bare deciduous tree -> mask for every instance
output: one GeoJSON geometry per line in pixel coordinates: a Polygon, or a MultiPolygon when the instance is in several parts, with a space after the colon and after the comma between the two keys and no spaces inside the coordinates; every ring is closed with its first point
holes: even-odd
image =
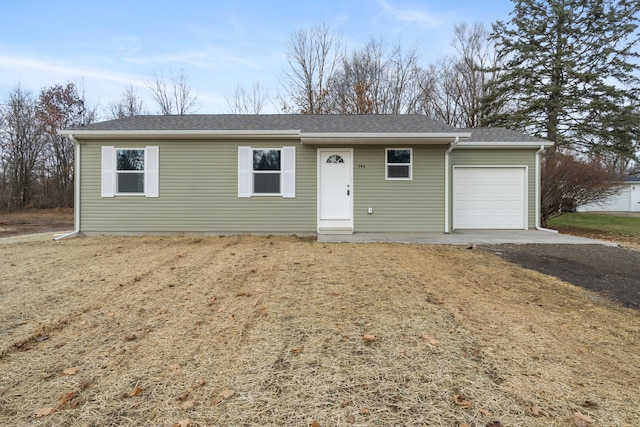
{"type": "Polygon", "coordinates": [[[427,77],[418,65],[418,59],[415,47],[405,52],[398,43],[390,56],[387,67],[386,78],[384,86],[385,96],[384,95],[385,105],[384,112],[388,114],[401,114],[415,111],[420,97],[421,80],[427,77]]]}
{"type": "Polygon", "coordinates": [[[431,97],[425,98],[425,102],[422,106],[422,110],[427,114],[454,126],[469,128],[482,126],[484,117],[492,112],[482,108],[482,99],[486,96],[487,84],[495,78],[497,71],[498,59],[493,45],[489,39],[489,31],[481,24],[472,25],[462,24],[454,27],[454,37],[452,45],[456,51],[455,55],[441,58],[429,67],[430,74],[434,76],[435,85],[431,97]]]}
{"type": "Polygon", "coordinates": [[[289,112],[297,112],[305,114],[323,114],[329,112],[329,84],[341,58],[340,48],[341,36],[324,24],[314,26],[307,30],[301,29],[295,32],[290,38],[286,52],[288,67],[280,80],[286,95],[281,98],[283,104],[283,110],[289,112]]]}
{"type": "Polygon", "coordinates": [[[144,114],[144,105],[142,99],[138,94],[132,84],[123,91],[120,101],[111,103],[108,108],[109,109],[108,116],[112,119],[118,119],[144,114]]]}
{"type": "Polygon", "coordinates": [[[7,96],[6,103],[0,111],[0,150],[1,166],[0,198],[6,209],[19,208],[30,206],[36,193],[37,177],[37,164],[41,157],[45,142],[43,130],[36,116],[36,101],[31,93],[18,85],[7,96]]]}
{"type": "Polygon", "coordinates": [[[230,113],[237,114],[260,114],[264,106],[267,95],[266,89],[258,82],[254,82],[251,87],[250,91],[240,84],[235,85],[233,94],[231,98],[225,98],[229,107],[230,113]]]}
{"type": "Polygon", "coordinates": [[[335,73],[330,85],[331,110],[340,114],[368,114],[379,113],[382,102],[381,85],[382,87],[386,65],[384,55],[384,47],[380,41],[372,39],[362,49],[353,51],[350,55],[343,57],[339,68],[335,73]]]}
{"type": "Polygon", "coordinates": [[[65,85],[55,85],[49,88],[42,89],[39,97],[37,109],[37,117],[42,125],[47,136],[46,152],[46,168],[52,183],[50,190],[50,197],[56,200],[55,206],[73,206],[74,154],[74,145],[68,138],[56,134],[59,129],[75,127],[91,123],[95,117],[95,109],[88,109],[83,92],[79,92],[75,84],[70,82],[65,85]]]}
{"type": "Polygon", "coordinates": [[[179,73],[170,72],[169,83],[162,73],[155,72],[151,80],[147,82],[147,86],[151,91],[154,99],[158,105],[160,114],[167,115],[175,114],[180,115],[184,115],[193,113],[198,110],[196,107],[197,95],[193,92],[187,76],[182,68],[179,73]]]}
{"type": "Polygon", "coordinates": [[[542,157],[541,168],[541,191],[542,195],[541,206],[541,224],[546,227],[548,219],[560,215],[563,211],[573,209],[586,204],[598,202],[616,193],[620,187],[615,180],[619,177],[615,170],[608,170],[605,165],[595,160],[577,157],[569,153],[558,150],[547,153],[542,157]]]}

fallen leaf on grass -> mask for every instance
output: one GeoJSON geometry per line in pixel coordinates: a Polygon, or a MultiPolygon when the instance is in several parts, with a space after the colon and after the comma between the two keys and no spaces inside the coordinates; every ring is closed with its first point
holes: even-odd
{"type": "Polygon", "coordinates": [[[354,424],[355,422],[355,417],[352,415],[348,415],[346,418],[346,422],[349,424],[354,424]]]}
{"type": "Polygon", "coordinates": [[[178,371],[176,370],[180,369],[180,365],[178,364],[172,364],[170,365],[169,365],[168,369],[171,371],[178,371]]]}
{"type": "Polygon", "coordinates": [[[139,387],[136,387],[136,389],[132,391],[129,395],[129,397],[133,397],[139,395],[142,391],[143,390],[139,387]]]}
{"type": "Polygon", "coordinates": [[[370,414],[370,410],[368,408],[364,407],[360,409],[360,414],[362,415],[366,415],[370,414]]]}
{"type": "Polygon", "coordinates": [[[320,427],[320,425],[317,421],[313,421],[313,422],[310,427],[320,427]]]}
{"type": "Polygon", "coordinates": [[[225,400],[226,400],[232,397],[235,393],[235,391],[231,389],[227,389],[220,392],[217,397],[213,400],[214,404],[218,404],[225,400]]]}
{"type": "Polygon", "coordinates": [[[525,408],[525,412],[530,414],[536,417],[541,417],[543,416],[547,418],[550,418],[550,413],[537,406],[529,406],[525,408]]]}
{"type": "Polygon", "coordinates": [[[372,342],[376,340],[376,336],[371,334],[367,334],[363,335],[363,340],[367,342],[372,342]]]}
{"type": "Polygon", "coordinates": [[[39,409],[36,413],[34,417],[38,418],[46,416],[49,416],[55,413],[56,412],[55,408],[51,407],[47,407],[39,409]]]}
{"type": "Polygon", "coordinates": [[[194,404],[194,401],[188,401],[184,402],[180,405],[183,410],[187,410],[193,408],[194,404]]]}
{"type": "Polygon", "coordinates": [[[93,380],[91,379],[86,379],[81,382],[79,387],[81,391],[83,391],[87,389],[93,384],[93,380]]]}
{"type": "Polygon", "coordinates": [[[77,397],[77,393],[74,391],[75,392],[71,392],[62,397],[61,400],[60,407],[62,407],[68,402],[77,397]]]}
{"type": "Polygon", "coordinates": [[[137,339],[137,336],[134,334],[126,334],[128,335],[121,336],[120,339],[125,342],[129,342],[137,339]]]}
{"type": "Polygon", "coordinates": [[[297,355],[302,353],[303,352],[303,348],[293,348],[295,349],[291,349],[290,352],[293,355],[297,355]]]}
{"type": "Polygon", "coordinates": [[[172,427],[188,427],[190,424],[190,420],[188,419],[183,419],[185,420],[181,420],[174,424],[173,425],[172,427]]]}
{"type": "Polygon", "coordinates": [[[499,421],[494,421],[487,424],[486,427],[504,427],[502,423],[499,421]]]}
{"type": "Polygon", "coordinates": [[[439,341],[431,337],[426,335],[422,335],[421,338],[427,341],[428,341],[429,345],[433,347],[435,347],[439,346],[439,341]]]}
{"type": "Polygon", "coordinates": [[[585,415],[579,412],[575,412],[577,413],[574,413],[574,423],[576,427],[586,427],[590,424],[596,423],[595,422],[595,420],[591,417],[587,415],[585,415]]]}
{"type": "Polygon", "coordinates": [[[65,368],[63,371],[63,375],[76,375],[79,370],[79,369],[76,365],[76,367],[65,368]]]}
{"type": "Polygon", "coordinates": [[[485,416],[490,417],[493,415],[490,411],[483,409],[478,409],[478,413],[485,416]]]}
{"type": "Polygon", "coordinates": [[[472,402],[471,402],[465,398],[467,397],[463,394],[455,394],[454,397],[454,401],[457,405],[465,407],[469,409],[473,406],[472,402]]]}
{"type": "Polygon", "coordinates": [[[586,407],[597,407],[598,405],[597,403],[589,400],[585,400],[581,405],[581,406],[586,407]]]}

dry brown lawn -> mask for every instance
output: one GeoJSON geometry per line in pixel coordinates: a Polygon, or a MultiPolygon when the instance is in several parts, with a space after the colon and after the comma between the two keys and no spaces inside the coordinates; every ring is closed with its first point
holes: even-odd
{"type": "Polygon", "coordinates": [[[640,314],[559,280],[505,262],[490,253],[458,247],[391,244],[325,244],[297,237],[116,237],[82,238],[53,242],[49,235],[0,238],[0,425],[75,426],[215,426],[366,426],[634,426],[640,424],[640,314]]]}

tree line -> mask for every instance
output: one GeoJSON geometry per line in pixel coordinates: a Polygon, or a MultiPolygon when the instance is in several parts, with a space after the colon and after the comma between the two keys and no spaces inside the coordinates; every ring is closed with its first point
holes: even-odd
{"type": "MultiPolygon", "coordinates": [[[[74,144],[67,138],[57,134],[57,130],[87,125],[99,119],[98,107],[89,105],[83,90],[71,82],[44,88],[36,95],[19,84],[9,92],[4,100],[0,102],[0,209],[8,210],[32,207],[72,207],[74,199],[74,144]]],[[[157,114],[189,114],[195,110],[197,98],[183,70],[168,77],[156,72],[147,84],[157,105],[157,114]]],[[[130,85],[124,90],[120,100],[110,104],[102,115],[109,119],[116,119],[147,113],[142,98],[130,85]]]]}
{"type": "MultiPolygon", "coordinates": [[[[227,101],[229,113],[260,114],[269,101],[284,113],[315,114],[423,114],[461,128],[504,127],[556,142],[543,159],[543,192],[557,196],[545,199],[544,219],[571,203],[579,204],[601,199],[615,191],[615,186],[603,185],[596,190],[592,182],[613,182],[618,176],[640,174],[640,68],[638,57],[640,2],[623,0],[516,0],[508,21],[498,21],[490,26],[461,24],[453,27],[452,54],[425,65],[414,48],[372,37],[362,46],[348,50],[343,47],[340,32],[320,23],[291,33],[285,49],[286,61],[277,95],[269,99],[267,90],[259,81],[247,86],[237,83],[227,101]],[[582,181],[574,176],[579,169],[591,177],[582,181]]],[[[42,90],[37,99],[19,86],[9,95],[1,114],[0,204],[4,207],[59,204],[65,206],[72,204],[72,144],[55,135],[55,129],[95,121],[97,110],[88,108],[77,88],[71,83],[42,90]]],[[[155,73],[148,83],[159,114],[188,114],[197,110],[197,96],[183,70],[166,76],[155,73]]],[[[106,118],[121,118],[148,112],[132,85],[124,90],[120,100],[107,106],[106,118]]]]}

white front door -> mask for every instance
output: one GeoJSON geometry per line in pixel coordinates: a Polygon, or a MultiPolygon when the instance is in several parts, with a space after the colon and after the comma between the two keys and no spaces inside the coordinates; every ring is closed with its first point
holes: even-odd
{"type": "Polygon", "coordinates": [[[318,233],[353,233],[353,215],[352,162],[352,150],[318,149],[318,233]]]}

